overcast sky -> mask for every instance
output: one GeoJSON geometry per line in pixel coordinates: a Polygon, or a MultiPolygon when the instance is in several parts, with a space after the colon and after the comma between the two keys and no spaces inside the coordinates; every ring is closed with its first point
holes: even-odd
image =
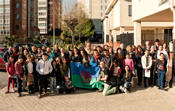
{"type": "Polygon", "coordinates": [[[65,13],[71,10],[71,9],[76,1],[77,0],[62,0],[63,2],[63,13],[65,13]]]}

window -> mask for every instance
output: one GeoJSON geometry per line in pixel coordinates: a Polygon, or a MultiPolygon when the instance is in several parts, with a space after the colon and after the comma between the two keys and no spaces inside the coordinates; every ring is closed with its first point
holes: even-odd
{"type": "Polygon", "coordinates": [[[107,7],[105,4],[105,9],[106,11],[107,7]]]}
{"type": "Polygon", "coordinates": [[[47,10],[47,8],[45,7],[39,7],[39,10],[47,10]]]}
{"type": "Polygon", "coordinates": [[[15,25],[16,30],[19,30],[19,25],[15,25]]]}
{"type": "Polygon", "coordinates": [[[46,21],[48,19],[44,18],[39,18],[39,21],[46,21]]]}
{"type": "Polygon", "coordinates": [[[18,14],[16,14],[16,19],[19,19],[20,15],[18,14]]]}
{"type": "Polygon", "coordinates": [[[101,4],[101,10],[103,10],[103,6],[101,4]]]}
{"type": "Polygon", "coordinates": [[[106,35],[106,42],[109,42],[109,35],[106,35]]]}
{"type": "Polygon", "coordinates": [[[18,7],[19,9],[20,5],[17,1],[16,6],[17,9],[18,7]]]}
{"type": "Polygon", "coordinates": [[[132,16],[132,5],[128,5],[128,16],[132,16]]]}
{"type": "Polygon", "coordinates": [[[1,58],[5,56],[4,55],[1,51],[0,53],[0,56],[1,58]]]}
{"type": "Polygon", "coordinates": [[[105,3],[107,3],[107,0],[105,0],[105,3]]]}
{"type": "Polygon", "coordinates": [[[39,12],[39,15],[46,15],[46,13],[44,12],[39,12]]]}

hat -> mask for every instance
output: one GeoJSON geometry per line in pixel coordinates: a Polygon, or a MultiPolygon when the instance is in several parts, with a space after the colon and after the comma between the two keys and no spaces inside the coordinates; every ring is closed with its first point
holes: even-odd
{"type": "Polygon", "coordinates": [[[46,53],[43,54],[44,56],[48,56],[48,54],[46,53]]]}

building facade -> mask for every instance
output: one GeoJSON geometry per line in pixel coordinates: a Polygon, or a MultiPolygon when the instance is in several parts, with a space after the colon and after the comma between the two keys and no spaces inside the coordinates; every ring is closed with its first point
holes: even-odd
{"type": "Polygon", "coordinates": [[[0,40],[2,40],[5,36],[9,36],[10,34],[10,0],[0,0],[0,40]]]}
{"type": "Polygon", "coordinates": [[[33,37],[37,34],[38,30],[37,29],[37,0],[11,0],[10,11],[11,9],[10,16],[10,35],[14,35],[18,37],[19,37],[19,41],[26,41],[27,38],[29,38],[29,39],[33,37]]]}
{"type": "Polygon", "coordinates": [[[40,34],[45,35],[46,35],[50,32],[48,31],[52,31],[52,29],[60,29],[61,27],[62,8],[62,4],[61,0],[38,0],[38,27],[40,30],[40,34]]]}
{"type": "MultiPolygon", "coordinates": [[[[172,22],[166,21],[166,22],[144,21],[141,24],[142,26],[140,34],[141,34],[139,41],[135,39],[137,35],[135,35],[135,26],[139,25],[134,23],[136,22],[133,22],[134,17],[133,14],[135,10],[141,14],[145,13],[146,12],[139,9],[135,9],[133,10],[132,2],[134,1],[130,0],[111,0],[111,1],[108,6],[103,17],[104,33],[104,39],[105,43],[107,43],[111,41],[115,43],[118,42],[125,42],[125,45],[127,41],[131,43],[130,41],[134,41],[132,43],[136,45],[144,45],[145,41],[149,41],[153,42],[156,39],[158,39],[162,41],[163,43],[166,39],[168,43],[170,41],[165,38],[171,38],[171,34],[168,33],[171,32],[172,24],[173,26],[172,22]],[[126,40],[123,40],[122,36],[126,38],[126,40]]],[[[136,15],[139,17],[140,17],[138,13],[134,15],[136,15]]],[[[143,6],[142,9],[144,9],[143,6]]]]}

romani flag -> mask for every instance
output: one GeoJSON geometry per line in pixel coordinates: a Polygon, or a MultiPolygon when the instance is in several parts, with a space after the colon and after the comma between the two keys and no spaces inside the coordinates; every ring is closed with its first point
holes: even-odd
{"type": "Polygon", "coordinates": [[[86,68],[85,66],[77,62],[74,62],[70,64],[71,74],[72,82],[73,86],[81,88],[85,88],[90,89],[96,88],[100,90],[102,89],[102,85],[101,82],[97,82],[97,78],[98,78],[100,72],[100,68],[99,66],[91,67],[86,68]]]}

